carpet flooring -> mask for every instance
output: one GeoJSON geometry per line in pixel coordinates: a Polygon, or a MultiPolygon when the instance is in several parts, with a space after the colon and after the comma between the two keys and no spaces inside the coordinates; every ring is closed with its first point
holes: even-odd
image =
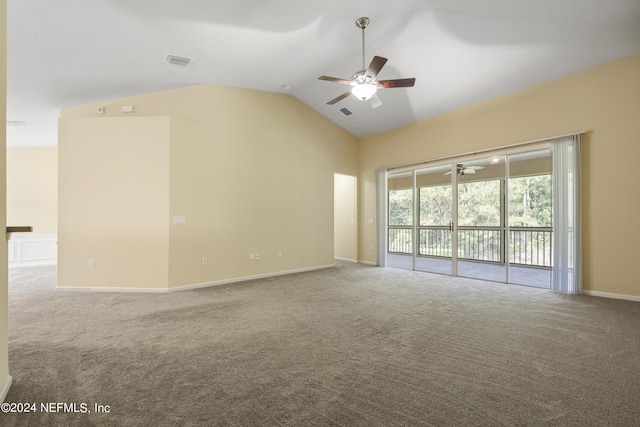
{"type": "Polygon", "coordinates": [[[336,268],[168,294],[78,292],[55,290],[55,267],[14,268],[10,270],[9,302],[9,358],[13,384],[4,402],[37,404],[36,412],[0,414],[0,426],[526,426],[640,426],[640,303],[585,296],[569,296],[538,289],[339,262],[336,268]],[[97,403],[106,411],[95,412],[97,403]]]}

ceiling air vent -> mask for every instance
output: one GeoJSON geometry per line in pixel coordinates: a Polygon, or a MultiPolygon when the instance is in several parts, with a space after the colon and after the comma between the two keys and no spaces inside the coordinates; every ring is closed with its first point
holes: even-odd
{"type": "Polygon", "coordinates": [[[189,67],[192,61],[192,58],[184,57],[170,54],[166,56],[166,61],[170,64],[185,67],[189,67]]]}
{"type": "Polygon", "coordinates": [[[30,127],[31,125],[31,123],[27,121],[23,121],[7,120],[6,123],[7,126],[20,127],[30,127]]]}
{"type": "Polygon", "coordinates": [[[343,108],[338,111],[342,112],[345,116],[348,116],[352,114],[353,114],[350,110],[346,108],[343,108]]]}

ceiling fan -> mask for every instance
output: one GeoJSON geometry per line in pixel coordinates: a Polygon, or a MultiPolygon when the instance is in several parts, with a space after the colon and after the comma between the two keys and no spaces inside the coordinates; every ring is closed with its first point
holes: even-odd
{"type": "MultiPolygon", "coordinates": [[[[478,170],[482,169],[485,167],[479,166],[470,166],[466,167],[462,164],[457,164],[456,167],[457,171],[457,175],[462,176],[466,175],[475,174],[477,169],[478,170]]],[[[447,175],[451,174],[451,171],[449,171],[444,174],[447,175]]]]}
{"type": "Polygon", "coordinates": [[[362,17],[355,21],[356,26],[362,30],[362,69],[354,74],[349,80],[321,75],[318,79],[353,86],[350,90],[335,98],[326,103],[332,105],[346,98],[352,94],[361,101],[371,100],[370,104],[373,109],[383,105],[376,93],[378,89],[409,87],[413,87],[415,83],[415,78],[411,78],[388,80],[375,80],[378,74],[387,61],[386,58],[375,56],[367,69],[365,66],[365,29],[370,21],[368,17],[362,17]]]}

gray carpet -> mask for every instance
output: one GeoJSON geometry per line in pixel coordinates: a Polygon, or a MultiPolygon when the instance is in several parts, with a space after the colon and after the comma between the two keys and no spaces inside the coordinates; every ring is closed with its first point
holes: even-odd
{"type": "Polygon", "coordinates": [[[563,426],[640,426],[640,303],[583,296],[558,295],[545,290],[343,263],[332,269],[170,294],[144,294],[55,291],[55,267],[10,269],[10,370],[14,382],[5,402],[37,402],[86,403],[91,413],[41,413],[0,414],[1,426],[151,426],[227,425],[232,426],[387,426],[400,425],[511,426],[534,425],[563,426]],[[93,413],[94,404],[110,405],[110,413],[93,413]]]}

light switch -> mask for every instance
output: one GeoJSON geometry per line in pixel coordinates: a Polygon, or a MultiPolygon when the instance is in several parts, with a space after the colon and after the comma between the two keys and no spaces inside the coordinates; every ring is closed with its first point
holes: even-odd
{"type": "Polygon", "coordinates": [[[185,225],[186,223],[186,217],[184,216],[174,216],[173,219],[173,224],[178,225],[185,225]]]}

